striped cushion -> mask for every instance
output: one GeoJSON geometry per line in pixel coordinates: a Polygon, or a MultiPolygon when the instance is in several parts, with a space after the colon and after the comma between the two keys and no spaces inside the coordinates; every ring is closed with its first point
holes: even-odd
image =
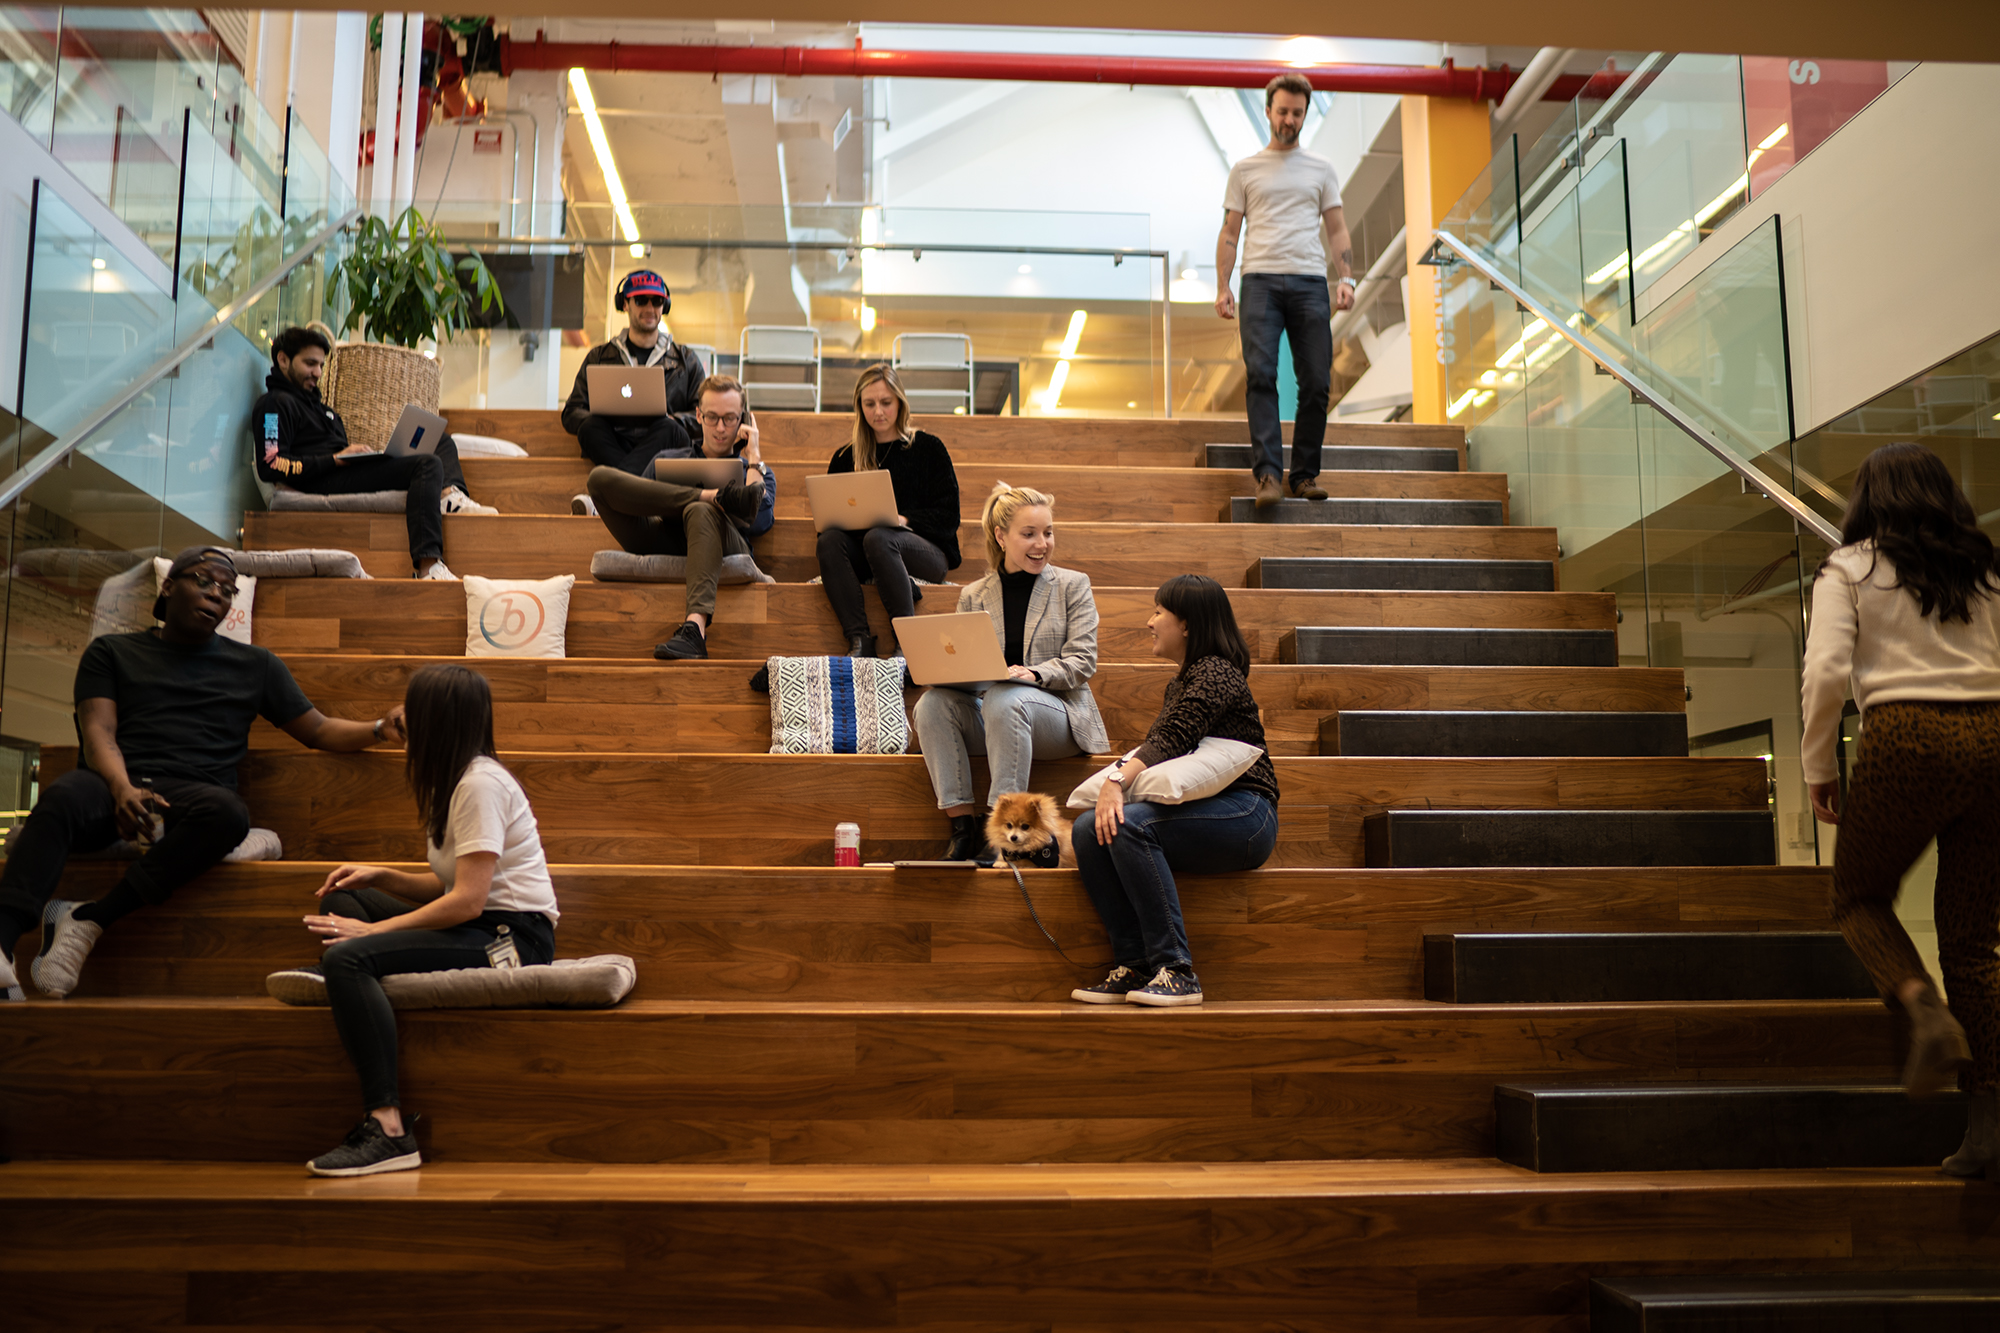
{"type": "Polygon", "coordinates": [[[904,662],[901,658],[887,659],[836,657],[772,657],[769,661],[773,753],[806,754],[902,754],[908,746],[909,729],[903,697],[904,662]]]}

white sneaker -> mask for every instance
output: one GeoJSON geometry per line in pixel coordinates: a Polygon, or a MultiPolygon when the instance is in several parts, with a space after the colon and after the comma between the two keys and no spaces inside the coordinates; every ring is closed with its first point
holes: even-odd
{"type": "Polygon", "coordinates": [[[588,493],[581,493],[574,496],[571,503],[571,514],[579,516],[597,516],[598,512],[593,499],[588,493]]]}
{"type": "Polygon", "coordinates": [[[83,903],[52,899],[44,909],[42,946],[30,969],[35,988],[51,998],[61,999],[74,990],[79,980],[81,967],[103,932],[103,927],[94,922],[74,920],[74,914],[83,903]]]}
{"type": "Polygon", "coordinates": [[[426,572],[417,576],[420,581],[458,581],[458,576],[454,575],[441,559],[433,563],[426,572]]]}
{"type": "Polygon", "coordinates": [[[479,504],[456,487],[449,487],[442,492],[440,500],[440,512],[444,515],[477,515],[498,516],[499,512],[497,508],[479,504]]]}
{"type": "Polygon", "coordinates": [[[4,953],[0,951],[0,1002],[9,1001],[20,1001],[25,998],[12,961],[4,953]]]}

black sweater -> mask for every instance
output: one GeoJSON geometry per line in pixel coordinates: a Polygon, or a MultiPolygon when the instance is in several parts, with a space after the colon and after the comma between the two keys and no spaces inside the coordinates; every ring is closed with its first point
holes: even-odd
{"type": "MultiPolygon", "coordinates": [[[[944,553],[948,570],[963,563],[957,536],[961,519],[959,490],[953,463],[941,439],[920,429],[908,443],[878,445],[878,466],[890,474],[899,512],[908,520],[910,529],[933,543],[944,553]]],[[[855,471],[852,444],[837,449],[827,466],[828,475],[855,471]]]]}
{"type": "MultiPolygon", "coordinates": [[[[699,356],[662,333],[658,344],[634,357],[622,333],[618,337],[590,349],[579,368],[571,392],[562,409],[561,420],[566,432],[576,435],[589,413],[588,366],[664,365],[666,375],[666,398],[669,415],[681,425],[692,441],[699,442],[703,436],[696,414],[698,389],[708,373],[699,356]]],[[[651,427],[658,418],[608,418],[616,428],[637,430],[651,427]]]]}
{"type": "Polygon", "coordinates": [[[1163,707],[1134,757],[1148,766],[1192,753],[1204,737],[1231,739],[1267,749],[1265,753],[1226,790],[1250,789],[1277,804],[1279,791],[1257,705],[1244,674],[1222,656],[1209,655],[1190,664],[1167,686],[1163,707]]]}
{"type": "Polygon", "coordinates": [[[267,374],[267,390],[252,407],[251,427],[255,438],[257,475],[266,483],[318,475],[337,466],[335,456],[350,445],[341,417],[323,402],[317,390],[302,389],[275,368],[267,374]]]}

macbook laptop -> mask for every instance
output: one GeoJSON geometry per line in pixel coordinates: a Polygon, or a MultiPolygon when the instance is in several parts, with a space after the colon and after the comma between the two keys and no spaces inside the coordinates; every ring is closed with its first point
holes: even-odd
{"type": "Polygon", "coordinates": [[[898,512],[892,479],[887,471],[877,469],[862,472],[808,476],[805,486],[817,532],[830,528],[859,531],[878,526],[897,526],[898,512]]]}
{"type": "Polygon", "coordinates": [[[702,488],[717,488],[745,481],[747,467],[739,457],[716,459],[704,457],[688,458],[656,458],[651,465],[654,479],[662,482],[702,488]]]}
{"type": "Polygon", "coordinates": [[[615,416],[663,416],[667,414],[664,366],[640,367],[612,366],[586,366],[586,381],[590,412],[594,415],[615,416]]]}
{"type": "Polygon", "coordinates": [[[394,457],[434,453],[447,429],[447,422],[441,417],[411,403],[403,409],[396,426],[385,447],[385,454],[394,457]]]}
{"type": "Polygon", "coordinates": [[[984,611],[894,618],[892,622],[900,650],[917,685],[958,686],[983,685],[1007,679],[1007,664],[990,615],[984,611]]]}

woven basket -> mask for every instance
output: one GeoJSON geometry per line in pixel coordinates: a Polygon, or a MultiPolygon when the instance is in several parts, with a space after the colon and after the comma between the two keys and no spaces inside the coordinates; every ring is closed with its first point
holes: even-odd
{"type": "Polygon", "coordinates": [[[338,344],[329,359],[322,383],[322,397],[343,419],[350,442],[379,450],[384,448],[406,405],[413,404],[436,413],[441,398],[441,368],[437,362],[412,349],[364,342],[338,344]]]}

